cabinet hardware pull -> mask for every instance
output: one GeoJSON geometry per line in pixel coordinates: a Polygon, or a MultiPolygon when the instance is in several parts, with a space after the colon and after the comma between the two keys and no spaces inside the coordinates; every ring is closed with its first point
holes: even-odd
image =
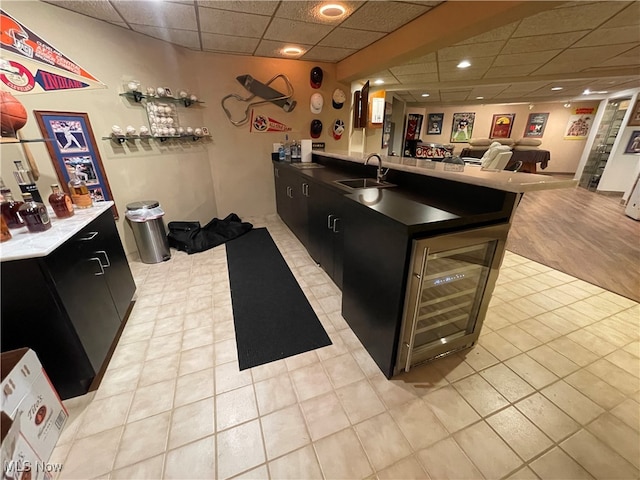
{"type": "Polygon", "coordinates": [[[287,195],[289,198],[293,198],[292,192],[292,188],[291,187],[287,187],[287,195]]]}
{"type": "Polygon", "coordinates": [[[338,221],[342,220],[339,218],[335,218],[333,224],[332,231],[335,233],[339,233],[340,231],[341,230],[337,230],[337,227],[338,221]]]}
{"type": "Polygon", "coordinates": [[[103,250],[99,250],[101,251],[97,251],[93,252],[97,255],[98,254],[104,254],[105,260],[106,263],[104,264],[103,265],[101,261],[102,266],[106,268],[111,266],[109,258],[107,252],[103,250]]]}
{"type": "Polygon", "coordinates": [[[302,188],[303,194],[305,197],[309,197],[309,184],[305,183],[303,183],[302,188]]]}
{"type": "MultiPolygon", "coordinates": [[[[408,349],[404,371],[409,373],[411,366],[412,356],[415,343],[415,338],[418,320],[418,315],[420,307],[420,302],[415,298],[415,305],[413,314],[409,340],[408,345],[408,349]]],[[[420,274],[415,276],[419,279],[417,289],[418,299],[422,292],[423,282],[423,276],[426,271],[430,247],[428,247],[423,249],[423,255],[421,263],[420,274]]]]}
{"type": "Polygon", "coordinates": [[[276,179],[277,178],[279,178],[279,171],[276,167],[275,172],[276,179]]]}
{"type": "Polygon", "coordinates": [[[335,215],[331,214],[326,218],[328,219],[327,228],[331,230],[333,230],[333,221],[332,221],[335,217],[335,215]]]}
{"type": "Polygon", "coordinates": [[[99,232],[89,232],[89,234],[85,237],[79,238],[78,241],[87,241],[91,240],[97,236],[99,232]]]}
{"type": "Polygon", "coordinates": [[[99,258],[95,257],[91,257],[93,258],[89,258],[88,261],[97,261],[100,267],[100,272],[98,273],[94,273],[95,276],[100,276],[105,274],[103,266],[99,258]]]}

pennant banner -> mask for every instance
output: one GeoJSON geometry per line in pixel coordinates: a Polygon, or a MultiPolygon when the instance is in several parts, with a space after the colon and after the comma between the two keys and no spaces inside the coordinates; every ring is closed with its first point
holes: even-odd
{"type": "Polygon", "coordinates": [[[23,25],[4,11],[0,9],[0,51],[2,55],[0,62],[0,79],[8,87],[17,93],[38,93],[63,90],[76,89],[106,88],[106,85],[23,25]]]}
{"type": "Polygon", "coordinates": [[[257,114],[252,109],[251,115],[250,128],[250,132],[256,132],[260,133],[271,132],[287,132],[292,130],[292,128],[281,122],[265,115],[257,114]]]}

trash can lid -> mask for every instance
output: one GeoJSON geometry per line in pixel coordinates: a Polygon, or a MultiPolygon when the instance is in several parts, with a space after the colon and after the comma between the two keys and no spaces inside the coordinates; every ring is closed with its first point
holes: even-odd
{"type": "Polygon", "coordinates": [[[155,208],[159,206],[159,202],[154,200],[146,200],[144,201],[134,202],[126,205],[126,209],[129,210],[150,209],[155,208]]]}

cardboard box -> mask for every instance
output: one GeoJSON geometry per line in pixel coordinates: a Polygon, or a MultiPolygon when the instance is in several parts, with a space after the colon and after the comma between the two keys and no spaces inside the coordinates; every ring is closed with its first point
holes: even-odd
{"type": "Polygon", "coordinates": [[[0,450],[0,454],[2,465],[3,479],[26,480],[51,480],[52,474],[48,471],[49,467],[40,459],[20,432],[20,421],[14,421],[4,412],[0,412],[1,422],[1,436],[2,442],[0,450]]]}
{"type": "Polygon", "coordinates": [[[55,390],[34,351],[27,348],[2,353],[0,357],[2,404],[1,410],[17,425],[21,434],[40,460],[44,462],[48,461],[65,424],[68,418],[68,413],[55,390]]]}

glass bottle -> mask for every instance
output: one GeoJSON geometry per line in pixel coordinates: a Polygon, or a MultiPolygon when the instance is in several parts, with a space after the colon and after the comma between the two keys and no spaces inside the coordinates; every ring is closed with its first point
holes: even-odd
{"type": "Polygon", "coordinates": [[[8,227],[4,219],[4,217],[0,216],[0,242],[4,242],[11,239],[13,237],[12,236],[8,227]]]}
{"type": "Polygon", "coordinates": [[[93,206],[92,199],[88,188],[85,182],[76,176],[75,172],[71,174],[71,179],[68,184],[71,195],[71,198],[74,205],[79,208],[88,208],[93,206]]]}
{"type": "Polygon", "coordinates": [[[21,161],[13,161],[16,168],[14,172],[14,176],[19,186],[22,193],[30,193],[35,201],[42,203],[43,201],[34,179],[32,172],[24,168],[21,161]]]}
{"type": "Polygon", "coordinates": [[[32,195],[29,193],[24,193],[23,196],[24,204],[20,207],[19,212],[26,224],[29,232],[42,232],[51,228],[51,222],[46,208],[44,204],[39,202],[34,201],[32,195]]]}
{"type": "Polygon", "coordinates": [[[9,228],[19,228],[25,226],[25,223],[19,212],[19,208],[23,205],[23,202],[18,200],[14,200],[11,191],[7,189],[3,194],[3,199],[0,205],[0,210],[2,217],[9,228]]]}
{"type": "Polygon", "coordinates": [[[49,203],[54,211],[57,218],[67,218],[74,215],[74,210],[72,201],[69,195],[62,191],[60,189],[58,184],[51,184],[52,193],[48,198],[49,203]]]}

